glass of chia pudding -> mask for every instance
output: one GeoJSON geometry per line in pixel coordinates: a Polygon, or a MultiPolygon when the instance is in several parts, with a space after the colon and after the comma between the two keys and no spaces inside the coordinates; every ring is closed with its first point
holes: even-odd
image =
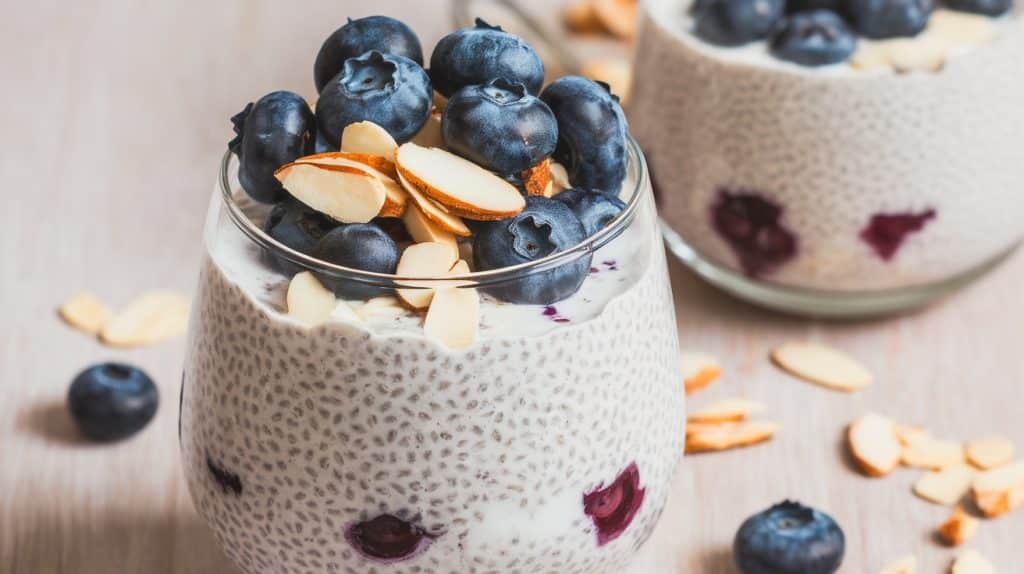
{"type": "Polygon", "coordinates": [[[404,24],[385,16],[352,20],[329,37],[316,62],[319,99],[314,108],[291,91],[268,94],[232,118],[238,135],[229,146],[207,216],[202,263],[182,387],[180,437],[186,477],[196,507],[234,563],[245,573],[527,573],[596,574],[622,571],[656,525],[683,450],[685,415],[672,299],[650,181],[617,100],[604,86],[573,75],[543,85],[543,66],[521,39],[483,23],[448,36],[436,47],[426,74],[418,39],[404,24]]]}
{"type": "Polygon", "coordinates": [[[633,129],[648,153],[670,249],[706,279],[748,300],[784,310],[819,315],[868,315],[918,306],[957,289],[1002,260],[1024,238],[1024,149],[1019,140],[1024,130],[1023,19],[1011,0],[877,0],[654,0],[644,3],[633,104],[633,129]]]}

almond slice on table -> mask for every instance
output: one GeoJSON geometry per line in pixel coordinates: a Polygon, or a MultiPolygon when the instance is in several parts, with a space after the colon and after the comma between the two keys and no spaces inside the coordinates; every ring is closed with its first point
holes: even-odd
{"type": "Polygon", "coordinates": [[[1011,463],[1015,453],[1015,445],[1007,438],[1000,435],[990,435],[968,442],[966,446],[966,455],[970,463],[983,470],[989,470],[1011,463]]]}
{"type": "Polygon", "coordinates": [[[966,513],[962,508],[958,506],[950,517],[939,526],[938,531],[939,536],[948,544],[952,546],[958,546],[963,544],[973,538],[977,532],[980,525],[980,521],[966,513]]]}
{"type": "Polygon", "coordinates": [[[929,431],[923,427],[897,424],[895,427],[895,432],[898,439],[905,447],[920,441],[931,439],[929,431]]]}
{"type": "Polygon", "coordinates": [[[100,335],[101,341],[108,345],[118,347],[131,347],[155,344],[183,334],[187,327],[189,311],[189,301],[179,294],[167,291],[154,291],[141,296],[119,311],[103,325],[100,335]]]}
{"type": "Polygon", "coordinates": [[[433,242],[446,244],[457,250],[458,244],[454,234],[435,223],[427,217],[414,200],[407,206],[402,218],[407,231],[414,241],[418,243],[433,242]]]}
{"type": "Polygon", "coordinates": [[[287,314],[308,327],[313,327],[326,321],[336,311],[338,304],[334,293],[322,285],[318,279],[310,272],[305,271],[295,275],[289,284],[286,296],[287,314]]]}
{"type": "Polygon", "coordinates": [[[978,474],[971,487],[976,504],[986,517],[995,517],[1006,513],[1024,504],[1024,461],[1020,461],[1013,464],[1004,466],[978,474]]]}
{"type": "Polygon", "coordinates": [[[98,298],[90,293],[82,292],[73,296],[63,303],[58,311],[61,318],[71,327],[92,335],[98,334],[113,314],[98,298]]]}
{"type": "Polygon", "coordinates": [[[353,153],[374,155],[393,160],[398,147],[397,143],[387,130],[372,122],[364,121],[348,125],[342,132],[340,151],[353,153]]]}
{"type": "Polygon", "coordinates": [[[918,560],[916,556],[912,555],[907,555],[890,563],[881,570],[879,574],[916,574],[918,566],[918,560]]]}
{"type": "MultiPolygon", "coordinates": [[[[406,248],[403,252],[397,267],[396,274],[401,276],[422,277],[445,277],[457,262],[457,251],[448,244],[429,242],[414,244],[406,248]]],[[[429,284],[422,284],[418,289],[416,281],[399,281],[403,285],[407,285],[411,288],[397,290],[398,299],[413,310],[421,310],[429,307],[435,291],[429,284]]]]}
{"type": "Polygon", "coordinates": [[[821,344],[806,342],[796,342],[782,345],[771,354],[776,364],[788,372],[807,381],[840,391],[851,392],[865,388],[873,383],[873,376],[864,366],[843,352],[821,344]]]}
{"type": "Polygon", "coordinates": [[[528,195],[545,197],[551,191],[552,179],[549,159],[546,158],[541,162],[525,171],[521,175],[526,190],[528,195]]]}
{"type": "Polygon", "coordinates": [[[429,337],[452,349],[463,350],[472,346],[476,340],[479,328],[480,306],[479,294],[475,288],[459,287],[444,287],[436,289],[424,322],[424,332],[429,337]]]}
{"type": "Polygon", "coordinates": [[[399,173],[399,180],[412,200],[411,205],[416,205],[424,216],[442,230],[460,236],[467,237],[471,235],[471,231],[459,217],[450,213],[446,208],[426,196],[414,186],[399,173]]]}
{"type": "Polygon", "coordinates": [[[682,351],[680,359],[686,395],[690,395],[707,388],[718,379],[721,373],[720,363],[717,358],[709,354],[691,351],[682,351]]]}
{"type": "Polygon", "coordinates": [[[714,423],[737,422],[745,420],[754,415],[763,413],[766,409],[764,405],[754,401],[743,399],[725,399],[714,403],[708,406],[689,414],[687,418],[689,422],[702,423],[714,423]]]}
{"type": "Polygon", "coordinates": [[[378,179],[385,188],[385,201],[377,217],[401,217],[405,210],[409,201],[408,194],[400,183],[396,182],[397,172],[393,163],[379,156],[373,156],[362,154],[353,154],[345,152],[328,152],[300,158],[295,163],[306,163],[342,166],[352,168],[366,173],[378,179]]]}
{"type": "Polygon", "coordinates": [[[996,570],[989,560],[975,550],[969,549],[960,554],[955,560],[952,566],[951,574],[995,574],[996,570]]]}
{"type": "Polygon", "coordinates": [[[580,73],[584,76],[596,81],[602,82],[608,85],[612,94],[619,96],[622,104],[627,106],[632,87],[632,66],[628,59],[622,58],[607,58],[593,60],[585,63],[582,67],[580,73]]]}
{"type": "Polygon", "coordinates": [[[954,465],[938,471],[928,471],[914,484],[913,491],[917,496],[925,500],[938,504],[949,506],[957,504],[969,491],[976,474],[974,469],[966,465],[954,465]]]}
{"type": "Polygon", "coordinates": [[[889,418],[873,413],[868,413],[851,424],[848,430],[848,441],[852,455],[865,474],[872,477],[879,477],[887,475],[894,470],[899,464],[902,452],[902,448],[895,434],[895,425],[889,418]]]}
{"type": "Polygon", "coordinates": [[[621,39],[630,40],[635,37],[637,29],[637,0],[595,0],[594,7],[597,17],[605,28],[610,32],[621,39]]]}
{"type": "Polygon", "coordinates": [[[342,165],[334,165],[315,163],[291,163],[277,170],[275,176],[292,196],[313,209],[343,223],[366,223],[376,217],[385,203],[387,193],[384,184],[376,177],[364,170],[342,165]]]}
{"type": "Polygon", "coordinates": [[[686,438],[686,454],[720,451],[750,446],[770,440],[781,428],[778,423],[764,421],[719,424],[712,426],[701,424],[696,425],[692,432],[688,431],[686,438]]]}
{"type": "Polygon", "coordinates": [[[417,135],[410,141],[422,147],[446,149],[446,145],[442,133],[441,125],[442,117],[442,113],[436,111],[431,114],[426,123],[417,135]]]}
{"type": "Polygon", "coordinates": [[[475,220],[497,220],[515,216],[525,208],[525,200],[516,188],[496,175],[463,158],[439,148],[427,148],[411,143],[401,145],[396,153],[396,164],[400,175],[417,190],[446,207],[453,214],[475,220]]]}
{"type": "Polygon", "coordinates": [[[580,34],[591,34],[603,32],[605,29],[595,10],[594,0],[573,0],[564,9],[562,15],[562,19],[565,26],[572,32],[580,34]]]}
{"type": "Polygon", "coordinates": [[[962,464],[966,461],[963,446],[959,443],[928,438],[918,440],[905,445],[904,444],[901,461],[903,465],[911,467],[935,470],[955,465],[962,464]]]}

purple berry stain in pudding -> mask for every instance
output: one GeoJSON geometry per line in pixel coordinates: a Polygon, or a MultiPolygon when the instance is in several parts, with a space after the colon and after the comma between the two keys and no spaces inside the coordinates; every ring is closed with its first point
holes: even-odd
{"type": "Polygon", "coordinates": [[[798,242],[796,236],[781,224],[783,207],[756,194],[745,191],[734,192],[722,189],[712,209],[712,219],[715,230],[730,246],[736,255],[745,274],[754,278],[773,271],[796,256],[798,242]]]}
{"type": "Polygon", "coordinates": [[[607,487],[601,485],[594,491],[583,495],[584,512],[590,517],[597,531],[597,545],[601,547],[617,539],[630,525],[643,503],[645,492],[639,485],[640,479],[637,463],[632,463],[607,487]]]}
{"type": "Polygon", "coordinates": [[[861,231],[860,236],[884,261],[891,261],[909,234],[921,231],[930,220],[934,219],[937,215],[935,209],[930,209],[921,213],[883,214],[879,213],[872,216],[867,226],[861,231]]]}
{"type": "Polygon", "coordinates": [[[206,458],[207,467],[213,479],[221,488],[226,493],[232,493],[237,496],[241,495],[243,491],[243,487],[240,477],[236,474],[227,470],[217,463],[208,455],[206,458]]]}
{"type": "Polygon", "coordinates": [[[551,320],[556,323],[568,323],[572,321],[570,319],[561,315],[556,307],[549,305],[550,306],[545,306],[542,312],[543,315],[551,320]]]}
{"type": "Polygon", "coordinates": [[[425,552],[437,537],[427,532],[418,525],[389,514],[383,514],[371,520],[352,524],[346,529],[345,538],[363,557],[386,564],[409,560],[425,552]]]}

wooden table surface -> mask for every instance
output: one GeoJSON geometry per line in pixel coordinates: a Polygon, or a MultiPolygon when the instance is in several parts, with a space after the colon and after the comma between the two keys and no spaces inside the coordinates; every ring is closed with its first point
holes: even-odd
{"type": "MultiPolygon", "coordinates": [[[[248,101],[276,88],[312,94],[311,64],[321,41],[345,16],[381,12],[404,17],[430,47],[451,25],[446,2],[222,0],[218,2],[95,2],[38,2],[8,6],[0,47],[6,104],[0,110],[0,173],[5,201],[0,210],[0,298],[4,308],[0,335],[0,573],[212,573],[233,572],[192,508],[179,466],[176,433],[176,399],[184,340],[131,352],[110,350],[60,324],[54,309],[66,297],[84,288],[119,306],[147,289],[168,288],[191,292],[196,281],[201,225],[219,158],[230,132],[227,118],[248,101]],[[128,360],[144,367],[156,377],[164,400],[155,422],[135,439],[113,446],[93,446],[77,439],[62,405],[69,380],[87,364],[104,359],[128,360]]],[[[875,573],[886,561],[909,552],[919,553],[925,573],[944,572],[955,552],[935,544],[931,532],[949,511],[916,499],[909,492],[917,473],[904,470],[885,480],[867,480],[853,471],[841,448],[844,424],[871,408],[961,440],[997,430],[1024,446],[1024,361],[1022,355],[1024,257],[1018,257],[955,298],[919,314],[884,321],[835,324],[787,318],[750,307],[712,290],[676,263],[671,266],[682,345],[711,351],[725,360],[726,376],[715,388],[693,399],[694,406],[726,395],[762,399],[786,428],[775,442],[749,450],[687,458],[677,478],[671,506],[632,574],[731,573],[730,544],[735,529],[748,514],[789,496],[829,510],[846,529],[849,553],[843,572],[875,573]],[[765,355],[777,343],[805,337],[828,341],[864,360],[879,376],[875,387],[851,397],[794,381],[771,367],[765,355]]],[[[975,544],[1005,572],[1021,571],[1024,511],[983,525],[975,544]]]]}

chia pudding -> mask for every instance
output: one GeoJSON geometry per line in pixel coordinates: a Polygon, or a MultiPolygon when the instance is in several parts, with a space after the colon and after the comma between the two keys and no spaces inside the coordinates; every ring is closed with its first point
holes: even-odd
{"type": "MultiPolygon", "coordinates": [[[[579,147],[586,121],[559,94],[605,106],[613,122],[626,121],[603,87],[577,79],[554,83],[531,101],[527,81],[488,82],[487,107],[543,100],[557,122],[558,146],[520,170],[513,144],[475,158],[455,126],[442,137],[446,150],[415,146],[432,126],[426,120],[410,136],[374,110],[371,121],[394,139],[395,148],[372,154],[375,135],[322,134],[327,151],[304,144],[252,151],[253,124],[283,139],[333,130],[321,117],[332,81],[381,86],[374,57],[353,56],[322,89],[316,119],[276,95],[245,109],[233,155],[226,157],[208,215],[201,272],[183,381],[180,432],[187,479],[195,505],[231,559],[246,573],[614,573],[625,567],[651,533],[662,510],[683,448],[685,418],[672,299],[652,196],[642,157],[623,129],[621,140],[590,138],[595,148],[579,147]],[[365,222],[354,221],[375,186],[364,175],[410,194],[403,208],[388,195],[365,222]],[[503,185],[525,193],[517,214],[497,217],[503,185]],[[283,189],[260,180],[259,160],[279,153],[272,168],[283,189]],[[449,182],[452,174],[489,185],[483,198],[449,182]],[[584,160],[604,155],[612,160],[593,168],[584,160]],[[388,270],[373,269],[393,255],[399,260],[388,270]],[[622,174],[615,178],[614,153],[621,153],[622,174]],[[486,161],[493,176],[473,171],[486,161]],[[549,182],[534,189],[539,169],[549,182]],[[517,266],[507,262],[514,253],[526,260],[517,266]],[[435,255],[412,262],[415,252],[435,255]]],[[[461,119],[457,101],[478,87],[433,63],[430,82],[451,100],[440,103],[445,124],[461,119]]],[[[407,37],[390,18],[356,20],[335,33],[407,37]]],[[[481,36],[506,41],[495,28],[478,25],[481,36]]],[[[402,90],[401,61],[389,81],[402,90]]],[[[504,74],[530,76],[515,65],[504,74]]],[[[488,121],[500,127],[503,111],[488,121]]]]}
{"type": "Polygon", "coordinates": [[[647,151],[659,188],[661,214],[680,253],[697,267],[732,270],[733,282],[850,295],[931,288],[967,274],[1010,251],[1024,237],[1024,201],[1019,200],[1024,173],[1024,150],[1019,135],[1024,129],[1024,78],[1020,73],[1024,42],[1024,20],[1010,2],[957,1],[936,8],[927,0],[886,0],[882,2],[774,0],[656,0],[646,3],[638,49],[633,128],[647,151]],[[760,2],[767,25],[742,9],[760,2]]]}

